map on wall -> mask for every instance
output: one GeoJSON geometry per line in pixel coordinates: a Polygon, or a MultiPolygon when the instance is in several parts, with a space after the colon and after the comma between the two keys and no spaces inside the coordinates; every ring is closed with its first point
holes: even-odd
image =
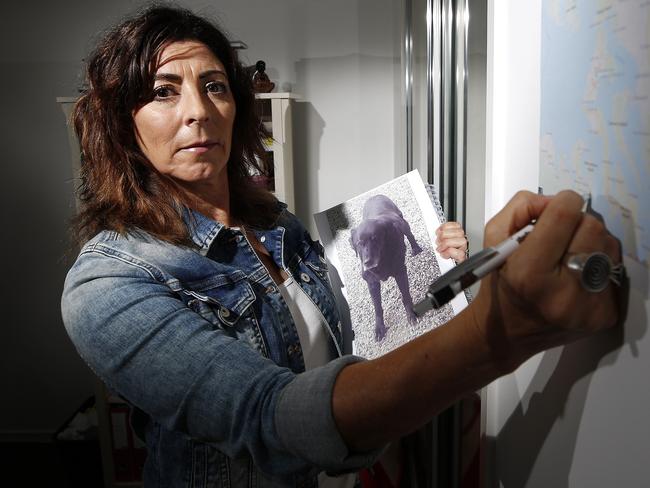
{"type": "Polygon", "coordinates": [[[593,208],[603,216],[608,226],[621,241],[625,255],[647,266],[650,261],[650,0],[543,0],[541,70],[541,107],[540,186],[547,195],[565,188],[571,188],[583,194],[591,194],[593,208]]]}

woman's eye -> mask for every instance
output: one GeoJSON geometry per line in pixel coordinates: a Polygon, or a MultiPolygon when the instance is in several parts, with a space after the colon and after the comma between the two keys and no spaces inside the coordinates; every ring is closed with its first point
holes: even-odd
{"type": "Polygon", "coordinates": [[[154,98],[157,99],[164,99],[168,98],[174,94],[174,93],[171,87],[167,86],[159,86],[154,89],[154,98]]]}
{"type": "Polygon", "coordinates": [[[206,84],[206,88],[207,92],[215,94],[225,93],[229,90],[226,84],[222,82],[215,81],[211,81],[206,84]]]}

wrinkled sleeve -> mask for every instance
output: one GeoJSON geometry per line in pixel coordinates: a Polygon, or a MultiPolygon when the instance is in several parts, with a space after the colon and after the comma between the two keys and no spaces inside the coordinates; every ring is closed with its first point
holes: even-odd
{"type": "Polygon", "coordinates": [[[344,366],[362,360],[355,356],[345,356],[322,367],[313,369],[299,375],[283,389],[280,395],[278,408],[276,410],[276,424],[279,436],[290,451],[300,458],[308,458],[331,474],[343,473],[365,466],[371,466],[382,450],[359,453],[350,452],[338,431],[332,413],[331,402],[323,399],[331,399],[334,383],[339,372],[344,366]]]}
{"type": "Polygon", "coordinates": [[[249,452],[259,469],[270,474],[285,475],[320,470],[339,472],[349,471],[371,463],[380,452],[356,453],[349,452],[334,423],[331,404],[332,388],[341,368],[360,359],[351,355],[335,360],[325,366],[297,375],[265,358],[245,343],[228,336],[190,309],[144,265],[95,252],[84,252],[67,275],[62,298],[62,313],[65,326],[80,355],[105,383],[168,429],[182,432],[198,440],[209,442],[229,456],[234,457],[249,452]]]}

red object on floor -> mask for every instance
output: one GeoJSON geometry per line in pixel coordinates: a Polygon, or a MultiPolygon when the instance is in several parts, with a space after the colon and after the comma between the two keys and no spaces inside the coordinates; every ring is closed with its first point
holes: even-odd
{"type": "Polygon", "coordinates": [[[395,488],[400,487],[402,475],[402,463],[399,464],[399,472],[396,485],[393,484],[390,478],[381,464],[381,462],[377,462],[370,468],[364,468],[359,473],[359,477],[361,482],[362,488],[395,488]]]}

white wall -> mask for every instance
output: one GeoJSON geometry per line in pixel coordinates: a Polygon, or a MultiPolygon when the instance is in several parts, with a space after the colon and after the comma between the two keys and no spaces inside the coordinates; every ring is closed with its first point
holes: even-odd
{"type": "MultiPolygon", "coordinates": [[[[648,299],[649,270],[626,260],[632,279],[629,317],[622,331],[606,334],[536,356],[512,374],[497,381],[488,387],[488,413],[487,434],[490,440],[490,486],[510,488],[533,487],[646,487],[650,478],[650,420],[650,389],[646,380],[650,365],[650,342],[647,331],[650,303],[648,299]]],[[[488,4],[488,177],[486,185],[486,217],[493,215],[518,188],[537,189],[539,141],[539,73],[541,18],[541,1],[491,0],[488,4]]]]}
{"type": "MultiPolygon", "coordinates": [[[[541,9],[541,0],[533,0],[525,3],[512,0],[489,0],[487,4],[487,63],[486,86],[486,152],[484,205],[468,201],[468,209],[475,205],[484,209],[484,223],[497,213],[519,189],[536,191],[538,186],[539,162],[539,73],[541,24],[537,23],[541,9]]],[[[511,377],[507,377],[488,386],[487,391],[486,433],[489,440],[486,467],[489,486],[497,486],[496,481],[503,472],[499,461],[508,455],[499,442],[499,432],[517,403],[520,396],[504,387],[511,377]]],[[[527,449],[525,439],[519,449],[527,449]]],[[[527,369],[525,365],[512,377],[527,369]]],[[[467,199],[474,198],[471,192],[467,199]]]]}
{"type": "Polygon", "coordinates": [[[541,0],[530,0],[525,2],[508,1],[488,1],[487,119],[486,198],[486,220],[492,217],[520,189],[537,191],[538,182],[539,124],[539,91],[540,25],[537,21],[541,7],[541,0]]]}
{"type": "MultiPolygon", "coordinates": [[[[66,223],[73,210],[70,158],[63,114],[54,99],[58,96],[74,96],[80,83],[81,62],[102,30],[144,2],[129,0],[68,0],[64,2],[18,2],[3,7],[0,29],[0,57],[2,106],[0,154],[4,163],[0,190],[4,227],[3,321],[0,330],[0,389],[5,395],[0,403],[0,440],[11,438],[45,438],[92,392],[92,378],[67,339],[61,322],[58,302],[69,261],[66,223]]],[[[296,104],[294,148],[298,214],[307,223],[311,214],[394,177],[400,165],[395,160],[395,108],[399,103],[399,0],[273,0],[184,0],[183,5],[220,19],[233,38],[246,41],[250,49],[243,54],[252,65],[258,58],[267,61],[269,75],[282,91],[289,89],[304,96],[304,101],[296,104]]]]}
{"type": "Polygon", "coordinates": [[[234,36],[246,40],[250,49],[244,53],[252,65],[259,58],[266,59],[271,79],[278,80],[280,89],[289,89],[303,96],[304,102],[296,104],[294,119],[296,147],[294,151],[297,214],[315,232],[311,215],[393,178],[398,172],[395,120],[398,116],[395,111],[400,99],[399,71],[401,66],[399,48],[401,1],[389,0],[339,0],[326,2],[293,0],[270,2],[262,0],[247,1],[244,9],[240,0],[220,1],[221,18],[234,36]]]}

